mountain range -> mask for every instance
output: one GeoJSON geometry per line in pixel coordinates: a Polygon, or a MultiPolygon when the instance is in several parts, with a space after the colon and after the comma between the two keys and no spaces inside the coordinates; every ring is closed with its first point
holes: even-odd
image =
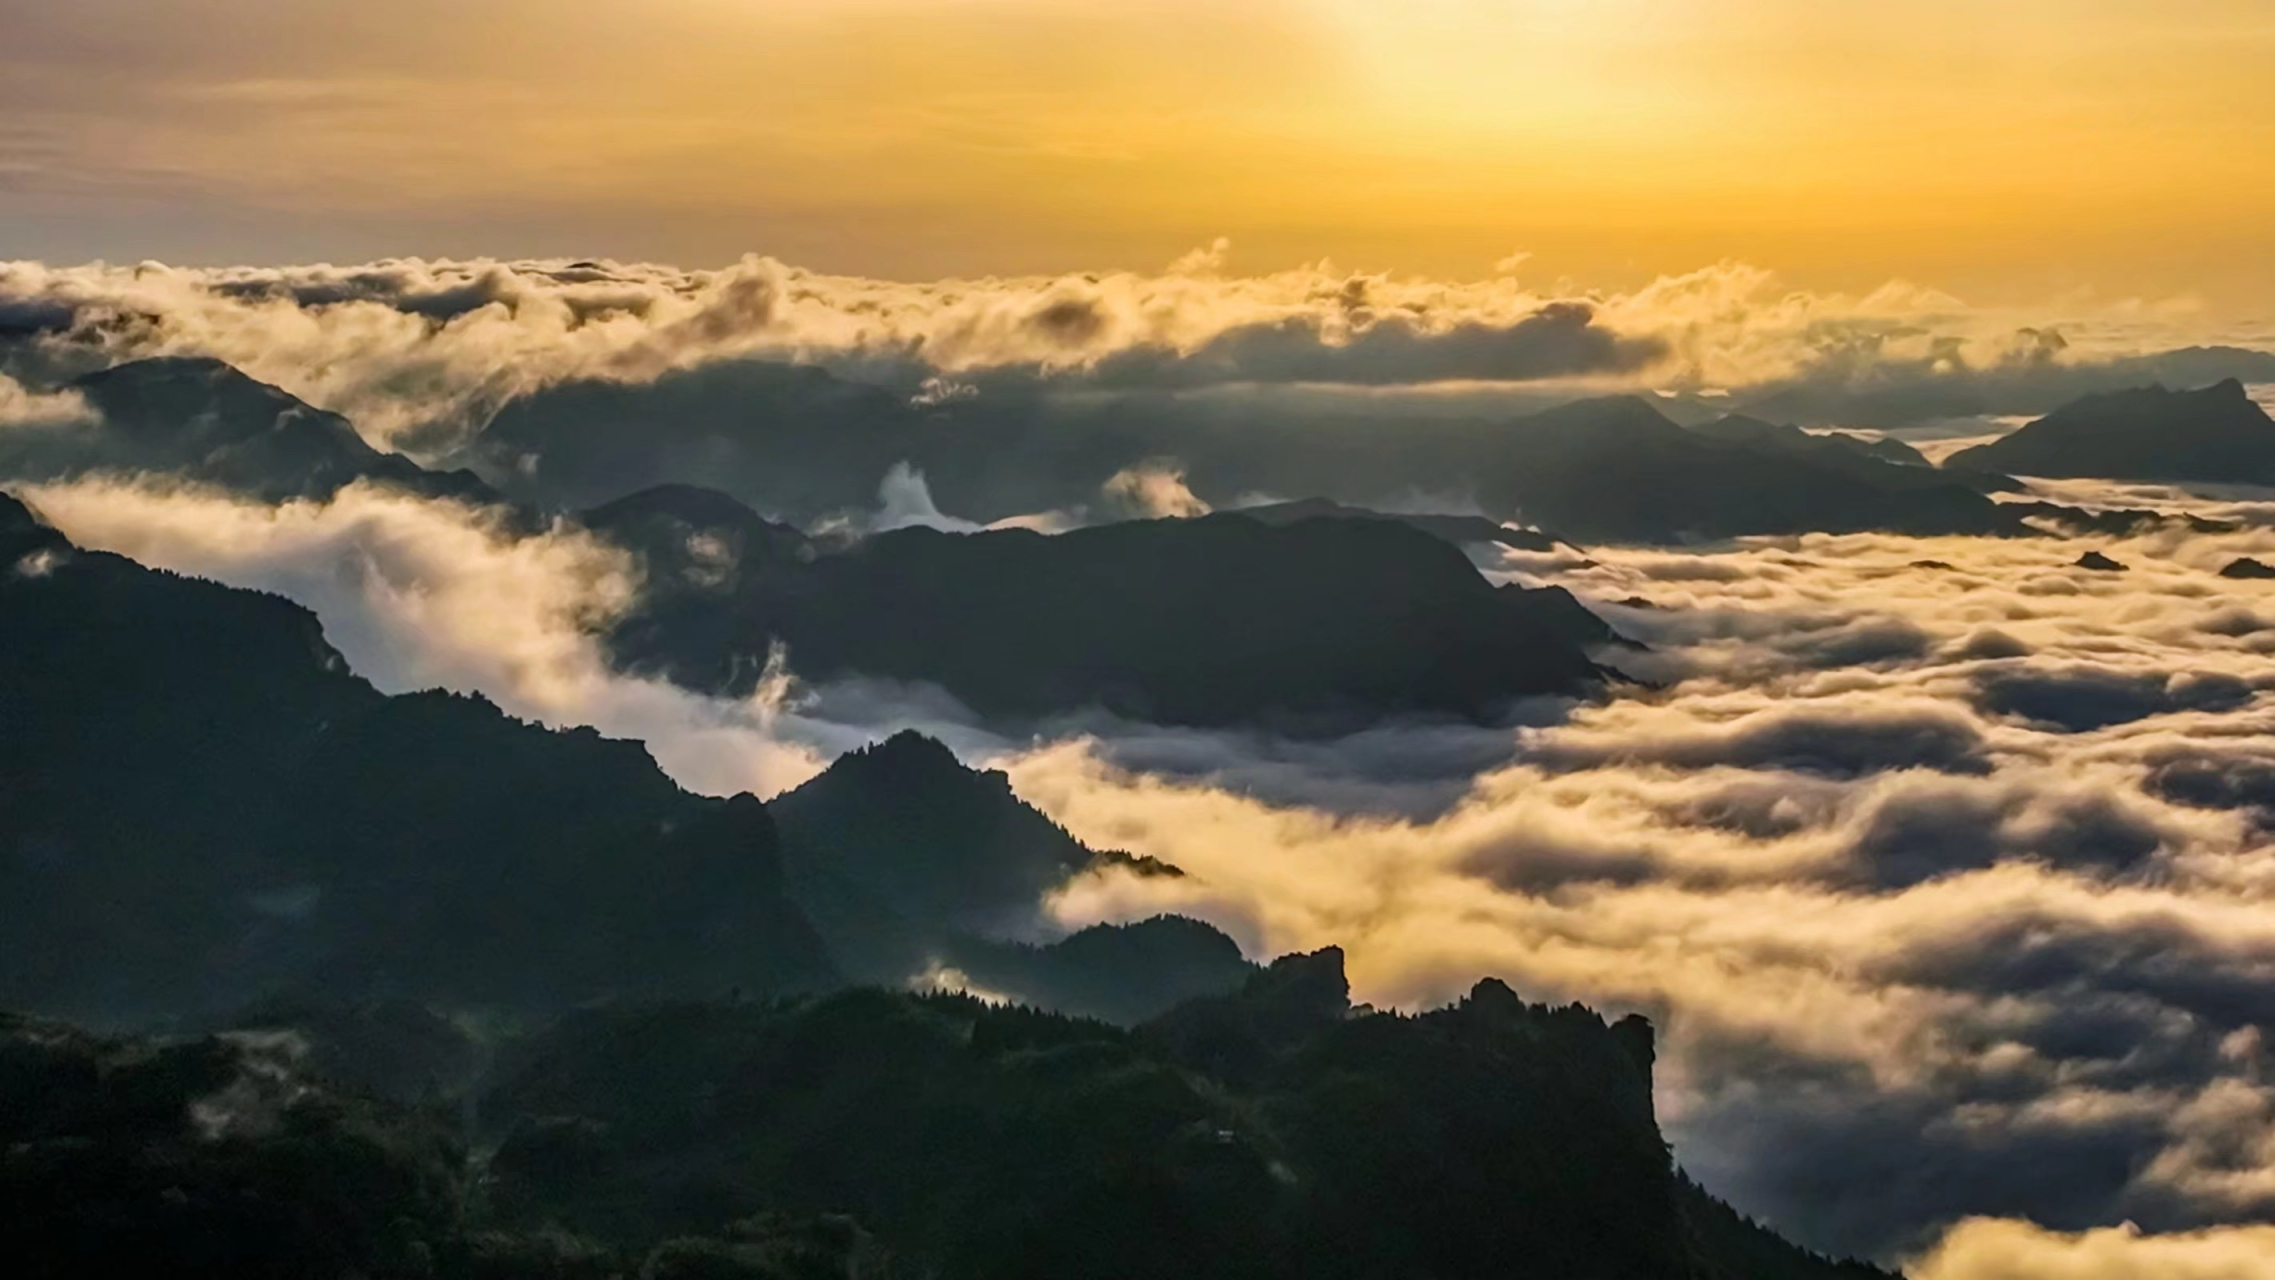
{"type": "Polygon", "coordinates": [[[1980,494],[1981,481],[1919,466],[1899,448],[1797,431],[1685,430],[1637,396],[1588,400],[1513,419],[1401,417],[1395,408],[1358,420],[1285,408],[1238,412],[1206,397],[1127,395],[1098,399],[1014,386],[947,404],[919,406],[817,369],[741,360],[666,375],[649,384],[570,381],[509,402],[484,431],[452,456],[518,493],[560,505],[594,506],[632,489],[683,483],[720,489],[754,508],[800,523],[872,503],[878,482],[897,463],[920,469],[943,508],[980,521],[1096,505],[1104,485],[1120,472],[1174,459],[1202,499],[1223,508],[1256,493],[1309,494],[1353,507],[1408,509],[1416,494],[1457,495],[1489,512],[1588,541],[1662,541],[1815,531],[2001,534],[2026,532],[1980,494]]]}
{"type": "MultiPolygon", "coordinates": [[[[847,973],[894,982],[967,951],[1000,990],[1070,990],[1102,944],[1078,935],[1058,947],[1013,944],[1041,933],[1040,899],[1075,873],[1109,867],[1173,876],[1174,867],[1086,849],[1014,795],[1001,775],[971,771],[938,744],[909,734],[848,757],[776,806],[687,795],[660,772],[641,745],[518,722],[481,699],[438,692],[386,696],[349,671],[308,612],[279,598],[181,577],[73,546],[19,502],[0,494],[0,709],[11,729],[0,745],[0,934],[0,1005],[102,1019],[206,1014],[279,993],[320,990],[335,999],[396,998],[544,1012],[600,996],[786,992],[835,986],[847,973]]],[[[1156,1007],[1195,992],[1237,985],[1247,968],[1227,939],[1188,922],[1158,926],[1170,949],[1202,957],[1162,984],[1137,971],[1100,1005],[1074,997],[1057,1006],[1083,1012],[1156,1007]]]]}
{"type": "Polygon", "coordinates": [[[380,1280],[1028,1277],[1403,1278],[1454,1280],[1516,1272],[1579,1280],[1887,1280],[1887,1272],[1809,1255],[1722,1205],[1675,1168],[1652,1113],[1653,1032],[1644,1021],[1528,1004],[1490,979],[1452,1006],[1408,1017],[1351,1007],[1339,952],[1286,957],[1239,986],[1129,1030],[961,997],[858,990],[781,1002],[619,1003],[586,1008],[483,1045],[452,1022],[374,1008],[257,1019],[218,1034],[126,1039],[0,1014],[0,1245],[32,1280],[102,1274],[235,1278],[358,1275],[380,1280]]]}
{"type": "Polygon", "coordinates": [[[633,744],[518,722],[475,697],[382,694],[351,672],[300,606],[76,548],[18,500],[0,500],[0,937],[0,1002],[41,1015],[0,1017],[0,1244],[24,1275],[465,1277],[1098,1276],[1475,1276],[1519,1262],[1564,1277],[1864,1279],[1881,1273],[1808,1255],[1722,1206],[1676,1171],[1652,1114],[1650,1025],[1531,1005],[1489,980],[1454,1007],[1410,1017],[1353,1007],[1337,951],[1253,965],[1208,925],[1171,919],[1095,928],[1043,945],[996,935],[1034,924],[1037,895],[1089,871],[1176,877],[1176,867],[1085,848],[987,775],[912,734],[857,752],[775,805],[683,793],[633,744]],[[1122,1023],[844,983],[900,954],[966,965],[987,986],[1122,1023]],[[167,1031],[121,1038],[43,1019],[56,1014],[167,1031]]]}

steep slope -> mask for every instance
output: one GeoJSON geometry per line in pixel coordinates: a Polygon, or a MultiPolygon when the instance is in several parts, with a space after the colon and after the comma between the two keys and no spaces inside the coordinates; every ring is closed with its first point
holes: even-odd
{"type": "Polygon", "coordinates": [[[2275,483],[2275,421],[2249,397],[2243,383],[2232,378],[2194,391],[2171,391],[2160,385],[2083,397],[1991,443],[1958,452],[1944,462],[1947,470],[1991,470],[2021,475],[2219,483],[2275,483]]]}
{"type": "Polygon", "coordinates": [[[911,731],[846,754],[819,777],[772,802],[791,890],[807,905],[837,954],[860,975],[887,981],[909,977],[945,939],[961,934],[1013,935],[1034,929],[1044,895],[1103,859],[1016,796],[1003,773],[970,771],[942,744],[911,731]]]}
{"type": "Polygon", "coordinates": [[[889,985],[959,974],[974,986],[1044,1008],[1126,1024],[1143,1020],[1186,998],[1235,989],[1252,969],[1230,938],[1199,922],[1169,918],[1088,929],[1048,945],[1021,941],[1050,931],[1041,909],[1046,896],[1083,872],[1118,868],[1143,876],[1179,876],[1175,868],[1115,851],[1093,852],[1014,794],[1004,773],[966,768],[944,745],[911,731],[843,756],[818,778],[769,804],[780,832],[789,891],[819,928],[832,955],[850,978],[889,985]]]}
{"type": "Polygon", "coordinates": [[[1230,513],[1198,519],[1130,522],[1047,536],[1017,529],[958,536],[918,527],[874,536],[839,550],[797,545],[781,525],[757,532],[705,504],[678,504],[667,520],[647,498],[636,522],[604,508],[592,520],[647,564],[648,594],[608,637],[618,662],[704,690],[748,691],[776,643],[787,646],[793,669],[810,680],[863,676],[936,683],[986,715],[1041,716],[1093,707],[1156,723],[1334,725],[1408,713],[1489,717],[1515,697],[1586,692],[1601,680],[1559,592],[1495,591],[1455,548],[1424,532],[1386,521],[1307,520],[1279,529],[1230,513]],[[692,542],[718,547],[759,536],[766,550],[725,570],[690,575],[685,548],[692,542]]]}
{"type": "Polygon", "coordinates": [[[610,991],[684,994],[805,987],[834,978],[814,932],[783,891],[772,821],[756,800],[707,801],[680,791],[636,744],[519,723],[481,700],[436,692],[387,698],[348,672],[311,615],[284,600],[146,569],[120,557],[77,550],[15,501],[0,495],[0,762],[0,982],[0,1002],[111,1019],[221,1009],[282,986],[319,985],[335,996],[388,995],[545,1009],[610,991]]]}

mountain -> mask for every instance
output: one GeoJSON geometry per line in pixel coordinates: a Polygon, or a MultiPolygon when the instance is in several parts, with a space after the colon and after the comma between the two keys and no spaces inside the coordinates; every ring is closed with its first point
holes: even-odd
{"type": "MultiPolygon", "coordinates": [[[[715,1237],[682,1237],[633,1252],[615,1251],[554,1230],[503,1230],[483,1202],[480,1161],[460,1107],[472,1086],[416,1104],[373,1092],[330,1072],[337,1059],[302,1053],[312,1034],[301,1024],[283,1024],[256,1032],[166,1040],[100,1036],[63,1024],[0,1014],[0,1203],[0,1254],[23,1280],[72,1280],[89,1275],[162,1276],[199,1280],[360,1276],[372,1280],[696,1280],[699,1276],[893,1276],[879,1247],[842,1221],[794,1221],[777,1215],[730,1224],[715,1237]]],[[[398,1047],[370,1041],[384,1056],[401,1056],[398,1047]]]]}
{"type": "Polygon", "coordinates": [[[816,934],[786,894],[771,817],[754,799],[711,800],[682,793],[637,744],[520,723],[480,699],[437,692],[385,697],[348,671],[310,613],[282,599],[146,569],[120,557],[78,550],[14,499],[0,502],[0,762],[0,980],[0,1003],[109,1020],[225,1010],[266,992],[308,988],[346,999],[386,996],[543,1010],[606,993],[688,994],[826,986],[836,976],[816,934]]]}
{"type": "Polygon", "coordinates": [[[1146,1022],[1187,1001],[1237,991],[1257,970],[1231,938],[1203,922],[1179,916],[1159,916],[1127,924],[1104,924],[1086,928],[1048,945],[978,939],[957,940],[945,954],[974,990],[995,993],[1035,1007],[1129,1027],[1146,1022]]]}
{"type": "Polygon", "coordinates": [[[2236,532],[2242,527],[2236,523],[2207,519],[2190,513],[2176,514],[2149,509],[2119,508],[2080,508],[2040,501],[2010,501],[2003,504],[2006,510],[2026,518],[2044,520],[2067,533],[2078,535],[2125,537],[2156,529],[2173,528],[2200,534],[2223,534],[2236,532]]]}
{"type": "Polygon", "coordinates": [[[1886,437],[1870,438],[1844,433],[1814,433],[1789,424],[1776,424],[1745,415],[1734,414],[1688,427],[1694,432],[1729,443],[1765,448],[1790,454],[1831,459],[1840,457],[1861,458],[1902,466],[1927,467],[1932,465],[1919,451],[1904,442],[1886,437]]]}
{"type": "Polygon", "coordinates": [[[429,496],[489,504],[498,496],[470,472],[429,472],[403,456],[374,449],[340,416],[317,409],[222,362],[200,358],[170,357],[136,361],[89,374],[70,384],[96,412],[96,421],[47,429],[13,430],[0,437],[0,475],[27,480],[56,480],[92,473],[150,473],[208,484],[265,501],[327,496],[359,479],[429,496]]]}
{"type": "Polygon", "coordinates": [[[1674,1167],[1652,1115],[1652,1029],[1638,1018],[1611,1025],[1585,1009],[1532,1006],[1491,980],[1452,1007],[1412,1016],[1352,1009],[1339,952],[1282,959],[1239,992],[1184,1007],[1161,1021],[1128,1031],[964,999],[859,991],[793,1005],[618,1007],[579,1012],[503,1056],[478,1112],[503,1139],[486,1171],[491,1203],[507,1231],[550,1225],[628,1251],[758,1213],[846,1216],[920,1274],[954,1277],[1461,1277],[1530,1273],[1564,1280],[1877,1277],[1796,1250],[1690,1188],[1674,1167]]]}
{"type": "Polygon", "coordinates": [[[1896,465],[1840,443],[1799,446],[1777,433],[1728,439],[1679,427],[1638,397],[1579,402],[1510,423],[1498,437],[1491,461],[1478,461],[1480,503],[1522,511],[1539,524],[1591,542],[1670,542],[1817,531],[2014,536],[2028,531],[1971,484],[1910,465],[1896,465]]]}
{"type": "Polygon", "coordinates": [[[2275,579],[2275,567],[2253,557],[2241,557],[2232,561],[2222,568],[2219,575],[2225,578],[2240,580],[2263,579],[2275,579]]]}
{"type": "Polygon", "coordinates": [[[2249,397],[2242,382],[2231,378],[2197,390],[2169,390],[2160,385],[2086,396],[2074,401],[1996,441],[1958,452],[1944,461],[1946,470],[1990,470],[2021,475],[2215,483],[2275,484],[2275,421],[2249,397]]]}
{"type": "Polygon", "coordinates": [[[667,375],[648,385],[582,381],[537,391],[508,405],[463,455],[464,461],[535,501],[586,507],[636,487],[701,483],[796,523],[874,504],[878,482],[898,463],[922,471],[940,508],[981,522],[1092,505],[1119,472],[1172,458],[1200,497],[1223,509],[1256,492],[1313,494],[1339,505],[1374,510],[1407,506],[1417,493],[1466,499],[1485,511],[1591,542],[1656,542],[1815,531],[2004,534],[2027,532],[1978,493],[1989,481],[1922,468],[1888,448],[1818,436],[1798,447],[1786,436],[1721,439],[1679,427],[1642,398],[1613,396],[1514,418],[1449,416],[1370,401],[1366,415],[1322,409],[1304,400],[1054,388],[1050,381],[986,386],[973,398],[922,406],[813,368],[740,360],[667,375]]]}
{"type": "MultiPolygon", "coordinates": [[[[959,997],[862,990],[782,1002],[611,1004],[588,1007],[498,1044],[470,1081],[450,1082],[414,1101],[340,1075],[339,1019],[173,1039],[98,1036],[67,1025],[0,1014],[0,1247],[30,1280],[109,1274],[214,1278],[362,1275],[373,1280],[699,1280],[710,1277],[936,1277],[1260,1280],[1532,1274],[1588,1280],[1891,1280],[1887,1272],[1812,1256],[1724,1206],[1675,1168],[1652,1115],[1650,1025],[1526,1003],[1491,979],[1453,1006],[1411,1016],[1352,1009],[1337,952],[1286,958],[1234,991],[1132,1031],[959,997]]],[[[354,1045],[389,1062],[426,1058],[438,1035],[412,1015],[357,1020],[354,1045]]]]}
{"type": "Polygon", "coordinates": [[[780,832],[789,885],[852,973],[884,982],[909,979],[953,937],[1023,936],[1038,928],[1043,897],[1086,870],[1118,865],[1174,876],[1176,870],[1120,854],[1096,854],[1015,795],[1004,773],[968,769],[939,741],[904,731],[883,742],[842,755],[825,773],[768,805],[780,832]]]}
{"type": "Polygon", "coordinates": [[[1322,497],[1289,502],[1232,508],[1230,513],[1275,526],[1322,518],[1388,521],[1407,525],[1457,545],[1496,544],[1517,550],[1550,553],[1567,544],[1550,534],[1505,524],[1487,517],[1446,514],[1393,514],[1346,506],[1322,497]]]}
{"type": "Polygon", "coordinates": [[[795,541],[793,531],[718,508],[716,494],[689,503],[643,494],[630,521],[619,503],[591,514],[594,527],[647,565],[647,593],[608,637],[618,663],[706,691],[747,692],[778,642],[799,676],[818,681],[857,676],[935,683],[985,715],[1037,717],[1097,706],[1126,717],[1162,723],[1336,725],[1405,713],[1487,717],[1518,697],[1586,693],[1602,680],[1575,628],[1610,631],[1559,591],[1494,590],[1459,551],[1434,536],[1392,521],[1309,520],[1278,528],[1230,513],[1195,519],[1124,522],[1049,536],[1018,529],[959,535],[919,527],[871,536],[844,548],[795,541]],[[688,547],[733,545],[760,549],[690,574],[688,547]]]}
{"type": "Polygon", "coordinates": [[[466,462],[553,505],[583,509],[624,494],[674,483],[719,487],[760,508],[783,511],[800,520],[872,502],[879,481],[895,462],[931,452],[925,441],[939,429],[902,399],[882,389],[837,378],[817,367],[741,359],[666,374],[646,384],[584,379],[554,385],[506,404],[467,451],[466,462]]]}

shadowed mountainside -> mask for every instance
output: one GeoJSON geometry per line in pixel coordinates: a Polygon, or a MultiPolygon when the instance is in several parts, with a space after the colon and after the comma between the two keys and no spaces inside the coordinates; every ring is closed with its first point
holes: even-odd
{"type": "Polygon", "coordinates": [[[2275,485],[2275,421],[2249,397],[2243,383],[2232,378],[2197,390],[2169,390],[2160,385],[2087,396],[2072,402],[1994,442],[1958,452],[1945,461],[1947,471],[1976,470],[2049,477],[2275,485]]]}
{"type": "Polygon", "coordinates": [[[501,1046],[473,1080],[429,1087],[417,1097],[343,1078],[332,1065],[412,1057],[385,1042],[390,1032],[422,1052],[439,1037],[411,1016],[263,1020],[258,1031],[166,1041],[110,1038],[0,1014],[0,1192],[15,1211],[0,1217],[0,1243],[34,1280],[97,1274],[264,1277],[358,1274],[377,1280],[1020,1277],[1403,1278],[1455,1280],[1514,1272],[1591,1280],[1886,1280],[1887,1273],[1810,1256],[1718,1203],[1675,1170],[1651,1113],[1652,1030],[1638,1018],[1609,1025],[1586,1009],[1529,1005],[1490,979],[1455,1006],[1411,1017],[1351,1009],[1337,952],[1285,958],[1235,993],[1196,1002],[1134,1032],[960,997],[857,991],[782,1003],[624,1004],[587,1008],[501,1046]]]}
{"type": "Polygon", "coordinates": [[[519,1227],[547,1224],[631,1244],[759,1210],[849,1214],[904,1256],[945,1276],[1470,1277],[1521,1271],[1560,1277],[1832,1277],[1843,1273],[1761,1233],[1715,1219],[1698,1228],[1651,1113],[1651,1028],[1635,1018],[1611,1027],[1586,1010],[1533,1007],[1490,980],[1455,1007],[1413,1017],[1351,1010],[1338,952],[1284,959],[1236,993],[1193,1003],[1133,1032],[951,998],[916,999],[858,992],[792,1008],[622,1008],[573,1016],[504,1060],[481,1111],[506,1137],[490,1170],[497,1206],[519,1227]]]}
{"type": "Polygon", "coordinates": [[[1635,396],[1584,401],[1525,417],[1484,420],[1401,414],[1393,405],[1361,420],[1289,409],[1236,413],[1203,399],[1141,393],[1096,399],[1013,387],[954,404],[921,407],[811,368],[739,360],[666,375],[649,385],[573,381],[510,402],[464,454],[466,463],[555,505],[590,506],[641,485],[705,484],[794,522],[871,504],[879,478],[898,462],[922,469],[943,508],[980,521],[1091,504],[1117,472],[1170,458],[1183,465],[1196,492],[1220,508],[1249,493],[1312,493],[1350,506],[1396,506],[1415,493],[1462,494],[1487,510],[1589,541],[1659,541],[1815,531],[2016,534],[2024,531],[1975,492],[1980,483],[1940,474],[1860,444],[1797,448],[1782,440],[1722,439],[1684,429],[1635,396]]]}
{"type": "Polygon", "coordinates": [[[1049,536],[1018,529],[959,535],[919,527],[877,535],[834,550],[752,516],[721,495],[677,488],[636,495],[586,514],[587,525],[642,559],[648,589],[608,637],[616,661],[702,691],[748,692],[779,643],[799,676],[819,681],[860,675],[937,684],[983,714],[1033,717],[1097,706],[1131,719],[1186,724],[1348,722],[1404,713],[1488,717],[1519,697],[1587,693],[1602,679],[1584,648],[1616,637],[1560,589],[1496,591],[1456,549],[1430,534],[1387,520],[1316,519],[1277,528],[1231,513],[1197,519],[1126,522],[1049,536]]]}
{"type": "Polygon", "coordinates": [[[310,406],[221,362],[203,358],[173,357],[136,361],[86,375],[70,384],[94,412],[94,420],[0,432],[0,474],[27,480],[56,480],[97,473],[127,475],[146,473],[206,484],[261,501],[327,497],[349,484],[364,480],[432,497],[453,498],[479,504],[497,502],[500,496],[470,471],[430,472],[406,457],[373,449],[343,417],[310,406]]]}
{"type": "Polygon", "coordinates": [[[713,801],[682,793],[637,744],[516,722],[481,699],[436,692],[386,697],[349,672],[306,610],[281,599],[147,569],[115,555],[79,551],[15,500],[0,496],[0,806],[0,999],[21,1007],[114,1017],[220,1008],[277,988],[307,983],[337,995],[385,995],[546,1008],[610,991],[682,995],[813,986],[835,978],[817,937],[783,890],[774,824],[756,800],[713,801]]]}
{"type": "Polygon", "coordinates": [[[1330,518],[1387,521],[1407,525],[1457,545],[1496,544],[1517,550],[1550,553],[1570,544],[1552,534],[1513,526],[1482,516],[1439,514],[1386,513],[1342,505],[1327,499],[1306,499],[1297,501],[1232,508],[1229,513],[1279,527],[1311,519],[1330,518]]]}
{"type": "MultiPolygon", "coordinates": [[[[1179,876],[1175,867],[1117,852],[1095,853],[1015,795],[1004,773],[966,768],[946,746],[911,731],[840,757],[824,774],[768,804],[781,835],[789,889],[814,920],[843,970],[857,980],[899,983],[935,968],[985,967],[988,986],[1043,1006],[1131,1021],[1088,1001],[1050,998],[1043,989],[1079,987],[1079,971],[1110,950],[1080,935],[1046,947],[1013,945],[1048,930],[1041,909],[1044,897],[1081,873],[1119,868],[1138,875],[1179,876]]],[[[1129,989],[1108,999],[1118,1007],[1163,1007],[1187,996],[1237,985],[1248,969],[1229,939],[1191,921],[1190,931],[1163,924],[1153,946],[1172,962],[1157,975],[1135,963],[1121,974],[1129,989]]]]}

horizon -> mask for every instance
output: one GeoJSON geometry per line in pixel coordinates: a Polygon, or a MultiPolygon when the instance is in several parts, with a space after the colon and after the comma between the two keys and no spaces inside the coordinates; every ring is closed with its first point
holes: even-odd
{"type": "Polygon", "coordinates": [[[443,1280],[858,1276],[1625,1280],[2263,1280],[2275,1250],[2275,0],[395,0],[0,0],[0,1199],[34,1280],[109,1273],[443,1280]]]}
{"type": "Polygon", "coordinates": [[[671,0],[638,9],[498,0],[434,10],[230,0],[189,13],[160,0],[4,1],[12,128],[0,141],[0,206],[14,254],[57,262],[162,260],[201,265],[433,257],[595,257],[723,266],[754,250],[834,273],[915,279],[1151,268],[1226,236],[1248,269],[1270,273],[1329,258],[1356,268],[1473,279],[1522,254],[1527,277],[1624,289],[1722,261],[1753,261],[1808,289],[1860,292],[1900,279],[2001,305],[2056,297],[2195,299],[2216,312],[2257,314],[2275,280],[2275,86],[2255,70],[2275,58],[2275,14],[2251,0],[2183,0],[2149,15],[2119,0],[1908,6],[1899,11],[1772,0],[1689,6],[1433,0],[1392,10],[1337,0],[1075,4],[1068,0],[868,0],[790,5],[671,0]]]}

